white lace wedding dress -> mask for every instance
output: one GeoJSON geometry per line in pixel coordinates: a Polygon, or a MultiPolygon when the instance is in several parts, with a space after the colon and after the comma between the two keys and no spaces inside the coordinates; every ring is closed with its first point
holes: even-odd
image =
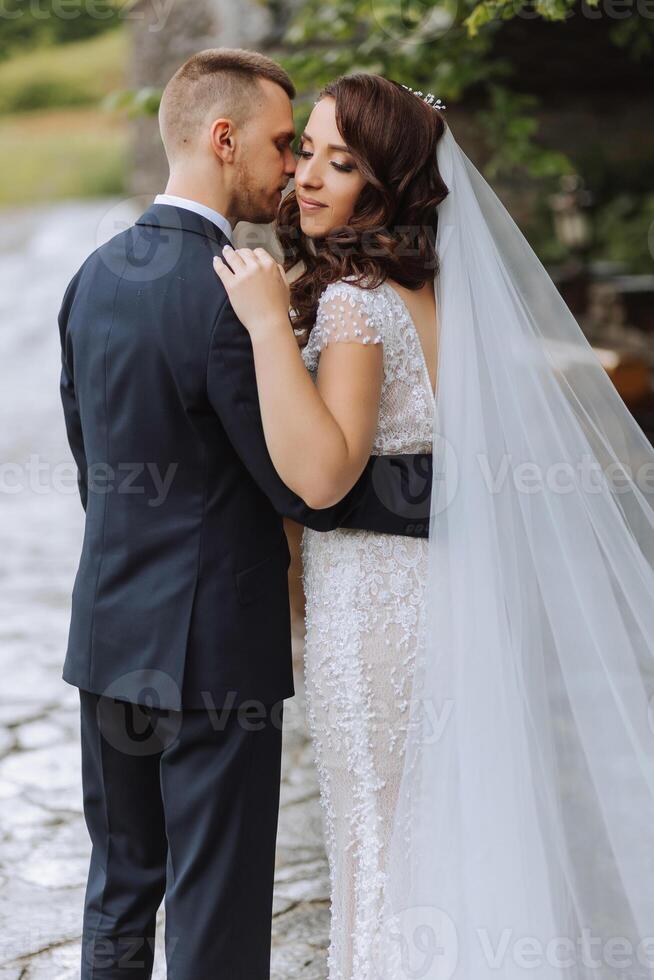
{"type": "MultiPolygon", "coordinates": [[[[305,529],[302,544],[306,606],[305,672],[308,721],[315,748],[331,880],[331,938],[329,954],[329,980],[376,980],[374,937],[380,923],[386,858],[401,773],[415,651],[425,624],[424,598],[427,581],[428,540],[347,529],[323,533],[305,529]]],[[[420,340],[403,298],[387,283],[368,291],[346,279],[329,285],[320,298],[316,322],[303,353],[304,362],[315,377],[321,348],[331,342],[383,343],[384,374],[378,426],[372,452],[376,455],[432,451],[434,396],[420,340]]]]}

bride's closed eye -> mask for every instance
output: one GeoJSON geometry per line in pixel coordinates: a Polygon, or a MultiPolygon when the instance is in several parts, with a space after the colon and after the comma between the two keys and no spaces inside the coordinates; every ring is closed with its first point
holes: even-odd
{"type": "MultiPolygon", "coordinates": [[[[353,165],[340,164],[335,161],[330,161],[330,164],[337,170],[343,172],[351,172],[355,169],[353,165]]],[[[302,149],[297,151],[297,157],[305,159],[310,159],[314,154],[309,151],[302,149]]]]}

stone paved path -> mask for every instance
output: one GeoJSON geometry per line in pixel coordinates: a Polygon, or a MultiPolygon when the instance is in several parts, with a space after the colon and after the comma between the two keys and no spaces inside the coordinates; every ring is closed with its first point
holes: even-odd
{"type": "MultiPolygon", "coordinates": [[[[59,402],[59,344],[55,315],[66,283],[100,235],[106,237],[120,229],[103,220],[113,201],[51,206],[3,215],[0,237],[0,461],[0,980],[74,980],[79,977],[80,920],[90,847],[82,815],[78,694],[61,679],[70,593],[81,541],[83,515],[75,488],[59,402]]],[[[282,805],[279,827],[273,935],[273,977],[277,980],[320,980],[326,976],[325,957],[329,917],[327,871],[312,754],[306,734],[300,684],[298,697],[286,702],[282,805]]],[[[159,941],[154,980],[166,980],[159,941]]]]}

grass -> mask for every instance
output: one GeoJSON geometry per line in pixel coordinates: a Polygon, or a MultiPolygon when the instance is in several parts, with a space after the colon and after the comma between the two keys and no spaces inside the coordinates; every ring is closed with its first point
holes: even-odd
{"type": "Polygon", "coordinates": [[[98,110],[80,109],[25,113],[19,116],[0,117],[0,207],[66,198],[99,196],[122,193],[125,187],[127,170],[128,128],[124,120],[98,110]]]}
{"type": "Polygon", "coordinates": [[[125,187],[127,169],[128,123],[122,118],[104,111],[98,106],[108,93],[125,86],[129,38],[123,27],[90,39],[39,49],[18,55],[0,64],[0,207],[67,198],[101,196],[121,193],[125,187]]]}
{"type": "Polygon", "coordinates": [[[0,64],[0,115],[36,110],[98,104],[110,91],[124,87],[126,66],[128,61],[128,35],[122,27],[91,39],[37,50],[16,56],[0,64]]]}

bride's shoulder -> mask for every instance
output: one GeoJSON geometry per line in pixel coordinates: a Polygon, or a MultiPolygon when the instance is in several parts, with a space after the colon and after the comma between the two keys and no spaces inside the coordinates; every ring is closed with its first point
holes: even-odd
{"type": "Polygon", "coordinates": [[[385,293],[382,286],[370,286],[355,276],[348,276],[328,284],[319,297],[317,313],[318,321],[328,319],[338,321],[343,325],[352,324],[357,320],[363,318],[380,329],[386,313],[385,293]]]}
{"type": "Polygon", "coordinates": [[[327,345],[336,341],[367,344],[383,344],[387,342],[389,334],[387,311],[382,300],[382,293],[378,287],[369,288],[353,276],[339,279],[327,285],[319,298],[315,324],[310,334],[305,354],[311,361],[327,345]]]}

